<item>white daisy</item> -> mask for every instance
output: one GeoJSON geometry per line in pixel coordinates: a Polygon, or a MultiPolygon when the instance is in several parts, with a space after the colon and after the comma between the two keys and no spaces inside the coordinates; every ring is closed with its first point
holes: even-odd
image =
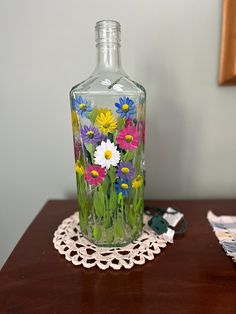
{"type": "Polygon", "coordinates": [[[100,145],[96,147],[96,149],[94,155],[94,162],[99,165],[103,168],[109,169],[111,165],[114,166],[115,166],[119,163],[120,159],[120,154],[118,150],[117,151],[117,146],[115,146],[113,142],[112,144],[108,138],[107,141],[102,141],[100,145]]]}

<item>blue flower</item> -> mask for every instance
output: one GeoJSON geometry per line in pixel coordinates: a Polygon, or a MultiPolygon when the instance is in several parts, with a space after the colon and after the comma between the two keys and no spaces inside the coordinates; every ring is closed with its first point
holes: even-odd
{"type": "Polygon", "coordinates": [[[130,185],[128,181],[126,180],[120,180],[122,181],[117,181],[119,182],[115,183],[115,189],[117,194],[119,194],[121,192],[123,196],[128,196],[129,192],[130,185]]]}
{"type": "Polygon", "coordinates": [[[124,98],[119,98],[119,103],[115,103],[115,105],[117,108],[116,112],[119,114],[120,114],[121,118],[125,118],[123,117],[129,118],[136,113],[136,108],[134,104],[134,101],[132,100],[128,97],[122,97],[124,98]]]}
{"type": "Polygon", "coordinates": [[[88,101],[80,96],[79,97],[74,99],[72,106],[72,109],[74,106],[74,108],[78,113],[81,117],[87,117],[88,113],[92,111],[92,107],[90,101],[88,101]]]}

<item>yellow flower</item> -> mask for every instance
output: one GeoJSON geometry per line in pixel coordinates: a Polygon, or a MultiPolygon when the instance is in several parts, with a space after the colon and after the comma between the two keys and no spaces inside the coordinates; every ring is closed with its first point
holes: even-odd
{"type": "Polygon", "coordinates": [[[84,168],[81,163],[80,161],[77,161],[75,166],[76,174],[77,172],[79,176],[82,176],[84,173],[84,168]]]}
{"type": "Polygon", "coordinates": [[[107,112],[110,112],[112,115],[112,110],[107,108],[101,108],[97,109],[97,113],[99,116],[102,112],[105,116],[107,112]]]}
{"type": "Polygon", "coordinates": [[[106,113],[102,113],[101,111],[100,115],[99,113],[96,119],[96,122],[101,132],[105,134],[111,133],[115,131],[117,127],[117,123],[115,119],[115,118],[111,112],[111,111],[108,110],[106,113]]]}
{"type": "Polygon", "coordinates": [[[132,182],[132,187],[136,189],[140,187],[140,185],[141,187],[143,183],[143,179],[141,175],[138,175],[132,182]]]}
{"type": "Polygon", "coordinates": [[[71,112],[72,123],[72,127],[73,133],[74,135],[78,133],[79,131],[79,124],[77,116],[77,113],[74,111],[71,112]]]}

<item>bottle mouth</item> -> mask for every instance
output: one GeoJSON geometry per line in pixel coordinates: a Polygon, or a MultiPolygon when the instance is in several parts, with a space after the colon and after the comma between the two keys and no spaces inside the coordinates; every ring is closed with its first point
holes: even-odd
{"type": "Polygon", "coordinates": [[[114,43],[119,44],[121,40],[120,35],[121,27],[119,22],[112,20],[100,20],[102,21],[98,21],[95,26],[95,35],[96,45],[102,44],[105,43],[114,43]]]}

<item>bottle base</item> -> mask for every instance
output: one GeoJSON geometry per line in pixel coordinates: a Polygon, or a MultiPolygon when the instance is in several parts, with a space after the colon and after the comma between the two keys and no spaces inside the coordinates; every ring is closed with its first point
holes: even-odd
{"type": "Polygon", "coordinates": [[[95,240],[88,237],[87,235],[83,234],[84,238],[85,238],[90,242],[95,245],[99,247],[109,248],[113,248],[124,247],[128,245],[139,238],[142,233],[142,230],[138,231],[133,237],[124,241],[119,241],[111,243],[101,242],[95,241],[95,240]]]}

